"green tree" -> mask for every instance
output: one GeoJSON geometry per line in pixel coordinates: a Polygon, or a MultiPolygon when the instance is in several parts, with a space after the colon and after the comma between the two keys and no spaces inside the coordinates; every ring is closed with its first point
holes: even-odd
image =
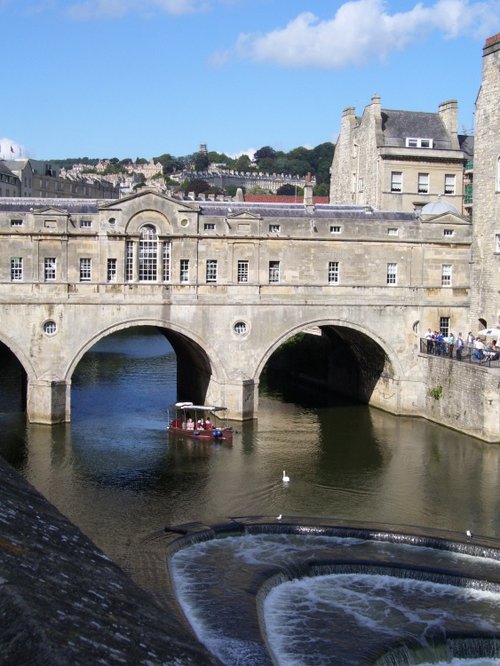
{"type": "Polygon", "coordinates": [[[209,158],[207,153],[200,152],[196,154],[194,162],[194,167],[196,171],[207,171],[209,164],[209,158]]]}
{"type": "Polygon", "coordinates": [[[269,146],[264,146],[255,152],[254,156],[254,160],[258,165],[260,170],[262,160],[271,159],[269,160],[274,160],[276,156],[276,151],[269,146]]]}
{"type": "Polygon", "coordinates": [[[206,193],[210,190],[210,186],[206,180],[200,179],[193,179],[184,181],[181,186],[181,190],[185,193],[193,192],[196,196],[201,193],[206,193]]]}

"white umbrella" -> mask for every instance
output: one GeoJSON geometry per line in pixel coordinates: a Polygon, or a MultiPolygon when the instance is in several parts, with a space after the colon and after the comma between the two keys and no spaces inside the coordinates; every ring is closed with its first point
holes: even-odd
{"type": "Polygon", "coordinates": [[[482,335],[483,336],[500,338],[500,328],[490,328],[486,329],[483,329],[478,332],[478,335],[482,335]]]}

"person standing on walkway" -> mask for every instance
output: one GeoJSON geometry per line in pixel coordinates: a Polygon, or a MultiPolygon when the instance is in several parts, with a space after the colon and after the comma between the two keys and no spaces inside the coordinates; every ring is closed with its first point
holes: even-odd
{"type": "Polygon", "coordinates": [[[462,333],[460,331],[456,340],[456,356],[457,360],[461,361],[462,359],[462,350],[464,346],[464,341],[462,337],[462,333]]]}

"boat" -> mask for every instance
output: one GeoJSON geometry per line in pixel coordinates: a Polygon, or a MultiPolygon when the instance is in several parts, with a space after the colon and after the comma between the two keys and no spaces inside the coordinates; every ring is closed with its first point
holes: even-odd
{"type": "Polygon", "coordinates": [[[170,421],[170,411],[169,416],[168,433],[196,439],[217,441],[220,440],[232,440],[233,436],[233,428],[224,425],[226,408],[222,406],[208,405],[197,405],[191,402],[178,402],[173,405],[175,414],[173,419],[170,421]]]}

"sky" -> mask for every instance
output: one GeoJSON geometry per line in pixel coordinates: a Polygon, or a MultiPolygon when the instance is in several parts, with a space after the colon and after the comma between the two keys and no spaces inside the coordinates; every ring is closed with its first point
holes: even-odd
{"type": "Polygon", "coordinates": [[[21,155],[43,160],[82,157],[147,159],[167,153],[177,157],[196,153],[202,143],[210,150],[235,156],[267,146],[287,152],[299,146],[310,148],[337,139],[342,110],[353,106],[359,116],[374,94],[381,95],[382,108],[434,112],[442,101],[457,99],[459,107],[459,133],[474,131],[474,104],[480,86],[482,50],[486,38],[500,32],[500,0],[349,0],[73,0],[0,0],[0,34],[3,54],[0,117],[0,146],[6,157],[21,155]]]}

